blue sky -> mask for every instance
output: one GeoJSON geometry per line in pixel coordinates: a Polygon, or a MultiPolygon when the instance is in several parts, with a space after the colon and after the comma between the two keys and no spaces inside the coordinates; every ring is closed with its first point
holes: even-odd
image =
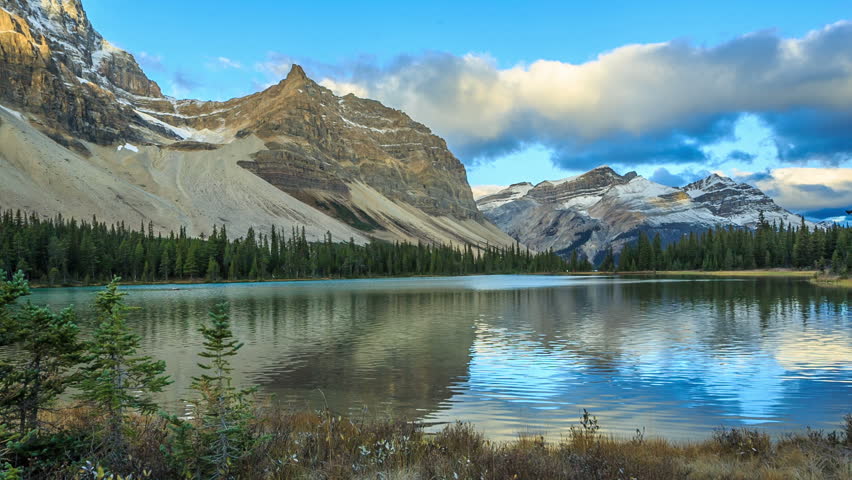
{"type": "Polygon", "coordinates": [[[323,2],[246,1],[223,8],[214,2],[88,0],[83,3],[94,26],[111,42],[133,53],[167,95],[220,100],[252,93],[280,80],[294,63],[302,64],[311,77],[339,93],[354,92],[402,109],[447,139],[451,148],[466,165],[471,185],[483,188],[565,177],[605,163],[623,172],[634,170],[663,183],[679,184],[716,171],[756,184],[793,210],[831,217],[852,206],[852,129],[852,25],[841,21],[852,18],[849,1],[693,2],[674,8],[670,2],[463,2],[323,2]]]}

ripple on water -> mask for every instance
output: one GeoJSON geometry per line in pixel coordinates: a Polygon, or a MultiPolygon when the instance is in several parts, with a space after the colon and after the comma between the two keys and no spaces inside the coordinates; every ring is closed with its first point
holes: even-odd
{"type": "MultiPolygon", "coordinates": [[[[513,438],[520,432],[533,432],[557,438],[575,424],[584,407],[597,416],[606,431],[630,437],[636,428],[678,439],[702,438],[720,425],[754,425],[774,431],[805,427],[835,429],[852,403],[852,325],[846,291],[818,289],[804,282],[783,279],[717,280],[587,278],[535,275],[181,286],[179,291],[167,286],[128,288],[130,303],[143,307],[130,318],[148,354],[165,360],[175,382],[160,400],[174,409],[181,409],[191,377],[198,374],[196,353],[202,341],[197,329],[214,303],[230,301],[235,334],[246,344],[236,360],[235,371],[240,383],[261,385],[263,394],[294,408],[329,406],[336,411],[357,415],[412,416],[428,422],[471,421],[495,439],[513,438]]],[[[75,303],[85,319],[96,289],[35,290],[31,301],[59,306],[75,303]]]]}

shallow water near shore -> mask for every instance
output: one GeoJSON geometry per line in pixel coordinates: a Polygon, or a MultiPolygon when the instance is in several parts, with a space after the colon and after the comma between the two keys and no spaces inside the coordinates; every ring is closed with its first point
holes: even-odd
{"type": "MultiPolygon", "coordinates": [[[[242,385],[259,384],[261,394],[291,409],[328,407],[340,415],[405,417],[439,425],[458,420],[469,421],[495,441],[516,438],[519,433],[534,433],[557,439],[576,423],[584,407],[598,417],[604,431],[627,437],[643,427],[646,435],[681,440],[706,438],[718,426],[750,426],[777,432],[814,428],[838,429],[843,415],[852,411],[852,317],[849,306],[849,290],[820,288],[798,278],[632,278],[508,275],[486,276],[126,287],[128,303],[141,308],[129,314],[131,327],[141,336],[144,353],[166,361],[174,382],[160,399],[167,408],[179,413],[192,377],[201,371],[196,365],[201,339],[197,329],[211,307],[222,300],[230,302],[234,332],[245,344],[235,362],[235,376],[242,385]]],[[[34,289],[30,301],[60,307],[76,304],[84,333],[94,328],[89,313],[97,288],[34,289]]]]}

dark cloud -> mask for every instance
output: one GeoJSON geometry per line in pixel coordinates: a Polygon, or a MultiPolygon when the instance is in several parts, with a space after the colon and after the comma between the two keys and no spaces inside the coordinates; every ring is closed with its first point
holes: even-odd
{"type": "Polygon", "coordinates": [[[824,219],[840,217],[846,217],[848,221],[850,219],[847,216],[845,208],[822,208],[824,209],[807,210],[799,212],[807,218],[820,220],[824,219]]]}
{"type": "Polygon", "coordinates": [[[548,143],[556,146],[553,160],[555,164],[567,169],[590,169],[602,164],[634,165],[666,163],[671,164],[683,164],[709,161],[708,156],[703,149],[704,145],[732,139],[737,115],[727,115],[714,118],[707,118],[692,122],[677,129],[658,134],[636,135],[617,135],[603,138],[592,143],[580,145],[562,142],[558,139],[549,139],[548,143]]]}
{"type": "Polygon", "coordinates": [[[739,150],[732,150],[727,156],[727,160],[731,160],[746,163],[751,163],[756,157],[755,155],[739,150]]]}
{"type": "Polygon", "coordinates": [[[761,181],[774,179],[772,175],[768,170],[763,172],[757,172],[744,176],[738,177],[737,179],[738,181],[752,184],[761,181]]]}
{"type": "Polygon", "coordinates": [[[842,105],[838,105],[839,110],[815,109],[801,109],[788,112],[762,114],[763,119],[775,133],[775,141],[780,160],[790,163],[797,163],[815,159],[826,165],[835,166],[852,159],[852,110],[842,111],[842,105]]]}
{"type": "Polygon", "coordinates": [[[810,184],[800,184],[793,187],[805,193],[821,195],[826,197],[830,197],[835,196],[838,194],[835,190],[830,187],[824,185],[810,184]]]}
{"type": "Polygon", "coordinates": [[[665,185],[675,187],[683,186],[688,183],[684,178],[679,175],[676,175],[661,167],[655,170],[653,174],[650,178],[650,180],[665,185]]]}

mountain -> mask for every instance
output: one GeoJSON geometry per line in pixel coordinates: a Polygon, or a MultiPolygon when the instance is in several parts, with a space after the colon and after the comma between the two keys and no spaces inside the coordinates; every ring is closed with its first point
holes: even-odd
{"type": "Polygon", "coordinates": [[[576,250],[593,261],[600,261],[609,245],[618,253],[624,245],[637,240],[640,231],[653,235],[659,232],[664,242],[669,242],[691,231],[703,231],[711,227],[730,226],[753,228],[758,224],[761,211],[767,221],[799,224],[801,217],[783,209],[757,188],[715,174],[681,188],[667,187],[630,172],[621,176],[608,166],[602,166],[581,175],[556,181],[544,181],[534,186],[528,182],[514,184],[494,194],[480,198],[477,202],[480,211],[511,236],[531,248],[541,251],[552,249],[564,257],[576,250]]]}
{"type": "Polygon", "coordinates": [[[159,231],[185,226],[192,235],[211,231],[213,224],[228,224],[229,232],[240,235],[250,227],[305,227],[309,238],[321,238],[328,230],[335,239],[362,242],[373,239],[502,245],[513,241],[478,212],[462,165],[448,149],[445,141],[400,111],[351,95],[339,97],[310,79],[296,64],[285,79],[261,92],[223,102],[175,99],[164,95],[156,83],[148,79],[131,54],[110,44],[93,29],[79,0],[0,0],[0,191],[0,207],[24,209],[46,215],[54,214],[135,224],[152,222],[159,231]]]}

